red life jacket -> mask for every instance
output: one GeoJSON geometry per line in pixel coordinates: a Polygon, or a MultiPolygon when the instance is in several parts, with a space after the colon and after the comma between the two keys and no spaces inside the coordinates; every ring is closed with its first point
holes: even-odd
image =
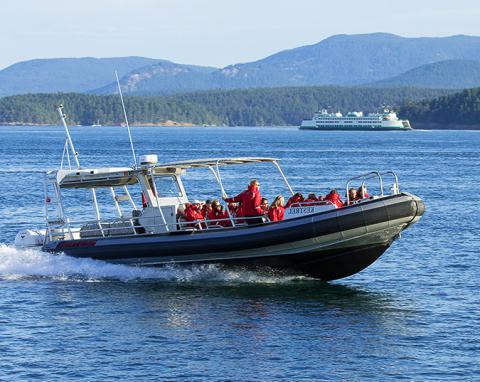
{"type": "Polygon", "coordinates": [[[208,220],[214,220],[218,219],[217,215],[217,211],[212,209],[208,214],[207,216],[208,220]]]}
{"type": "Polygon", "coordinates": [[[190,221],[203,220],[204,218],[201,212],[197,206],[195,205],[191,205],[185,209],[185,216],[187,221],[190,221]]]}
{"type": "Polygon", "coordinates": [[[210,205],[210,207],[206,205],[205,203],[202,207],[201,211],[203,216],[204,216],[205,219],[212,210],[210,205]]]}
{"type": "Polygon", "coordinates": [[[274,222],[275,221],[280,221],[284,219],[285,208],[281,206],[276,206],[278,207],[270,207],[268,214],[270,221],[274,222]]]}
{"type": "Polygon", "coordinates": [[[341,201],[340,196],[338,193],[332,194],[331,193],[326,196],[325,200],[327,200],[331,202],[338,208],[340,208],[344,206],[343,202],[341,201]]]}
{"type": "Polygon", "coordinates": [[[296,194],[289,198],[286,205],[287,208],[291,206],[300,206],[300,203],[304,201],[304,200],[303,196],[296,194]]]}
{"type": "Polygon", "coordinates": [[[235,223],[242,223],[245,221],[242,219],[238,219],[244,216],[243,209],[240,203],[230,202],[228,204],[228,208],[232,217],[235,219],[235,223]]]}
{"type": "Polygon", "coordinates": [[[357,194],[357,196],[355,200],[360,200],[364,199],[369,198],[369,194],[367,193],[365,193],[363,198],[358,195],[360,194],[357,194]]]}
{"type": "MultiPolygon", "coordinates": [[[[229,215],[228,215],[227,211],[223,210],[220,211],[216,210],[211,210],[208,215],[208,219],[211,221],[222,219],[229,219],[229,215]]],[[[228,220],[221,220],[223,221],[219,221],[210,223],[210,224],[215,225],[219,225],[225,227],[230,227],[232,223],[228,220]]]]}
{"type": "Polygon", "coordinates": [[[241,204],[236,207],[234,212],[236,217],[244,217],[245,215],[244,210],[242,205],[241,204]]]}
{"type": "Polygon", "coordinates": [[[229,202],[241,202],[242,204],[243,216],[257,216],[262,215],[262,211],[260,207],[262,197],[257,187],[253,185],[249,185],[248,189],[244,191],[238,195],[232,198],[227,198],[226,201],[229,202]]]}

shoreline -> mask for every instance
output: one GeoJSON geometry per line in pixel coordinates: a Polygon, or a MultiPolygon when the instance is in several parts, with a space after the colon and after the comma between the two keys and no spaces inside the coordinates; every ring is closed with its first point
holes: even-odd
{"type": "MultiPolygon", "coordinates": [[[[130,123],[130,126],[136,126],[153,127],[157,126],[162,127],[168,126],[169,127],[178,126],[182,126],[186,127],[191,126],[196,126],[215,127],[215,125],[199,125],[187,122],[180,122],[172,121],[168,120],[168,121],[157,123],[152,123],[148,122],[142,123],[130,123]]],[[[0,121],[0,126],[57,126],[57,124],[43,123],[16,122],[4,122],[0,121]]],[[[96,127],[123,127],[127,126],[123,123],[119,124],[94,125],[77,125],[73,124],[68,126],[96,127]]]]}
{"type": "MultiPolygon", "coordinates": [[[[196,127],[219,128],[281,128],[298,129],[298,126],[291,125],[277,126],[238,126],[216,125],[200,124],[186,123],[170,121],[159,123],[133,123],[129,125],[132,127],[196,127]]],[[[476,131],[480,130],[480,124],[471,125],[459,124],[444,124],[446,125],[435,123],[415,123],[414,127],[410,131],[420,130],[449,131],[476,131]]],[[[62,126],[58,124],[38,123],[16,122],[0,122],[0,127],[59,127],[62,126]]],[[[95,126],[96,125],[68,125],[71,127],[110,128],[108,127],[126,127],[124,123],[120,124],[111,124],[95,126]]],[[[333,131],[348,131],[346,130],[330,130],[333,131]]],[[[315,130],[321,132],[326,130],[315,130]]],[[[347,130],[351,132],[355,130],[347,130]]]]}
{"type": "Polygon", "coordinates": [[[415,128],[414,126],[413,130],[466,130],[480,130],[480,124],[469,125],[463,124],[442,124],[430,122],[422,122],[424,123],[419,122],[421,123],[415,123],[415,128]]]}

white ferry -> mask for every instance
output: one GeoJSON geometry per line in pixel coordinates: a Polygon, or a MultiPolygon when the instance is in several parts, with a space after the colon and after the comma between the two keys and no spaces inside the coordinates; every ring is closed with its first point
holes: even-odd
{"type": "Polygon", "coordinates": [[[411,126],[408,120],[400,120],[395,112],[386,109],[381,113],[370,113],[366,115],[362,112],[349,112],[344,116],[341,112],[329,113],[325,108],[315,114],[312,120],[303,120],[300,129],[317,130],[376,130],[380,131],[385,130],[412,130],[411,126]]]}

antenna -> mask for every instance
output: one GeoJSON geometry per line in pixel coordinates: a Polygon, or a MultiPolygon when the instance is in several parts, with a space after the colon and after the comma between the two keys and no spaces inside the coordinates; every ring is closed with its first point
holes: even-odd
{"type": "Polygon", "coordinates": [[[60,104],[57,109],[57,110],[59,114],[67,136],[67,141],[69,145],[74,158],[78,169],[80,168],[80,164],[78,158],[78,153],[75,149],[69,131],[66,121],[66,116],[63,111],[63,106],[64,105],[60,104]]]}
{"type": "Polygon", "coordinates": [[[117,71],[115,69],[115,74],[118,88],[119,92],[125,120],[126,125],[129,137],[132,153],[135,167],[137,167],[136,155],[135,152],[133,143],[130,129],[127,115],[125,106],[122,92],[121,88],[117,71]]]}

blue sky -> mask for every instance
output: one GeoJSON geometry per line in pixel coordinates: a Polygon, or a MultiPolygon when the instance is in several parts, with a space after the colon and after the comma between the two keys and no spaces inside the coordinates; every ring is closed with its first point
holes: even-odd
{"type": "Polygon", "coordinates": [[[177,62],[221,67],[232,63],[252,61],[284,49],[315,43],[333,34],[346,34],[377,32],[388,32],[406,36],[444,36],[458,34],[480,35],[480,0],[404,0],[400,1],[356,0],[333,1],[313,0],[239,0],[76,0],[5,0],[1,5],[0,39],[1,43],[0,69],[18,61],[37,58],[94,56],[105,57],[134,55],[168,59],[177,62]]]}

